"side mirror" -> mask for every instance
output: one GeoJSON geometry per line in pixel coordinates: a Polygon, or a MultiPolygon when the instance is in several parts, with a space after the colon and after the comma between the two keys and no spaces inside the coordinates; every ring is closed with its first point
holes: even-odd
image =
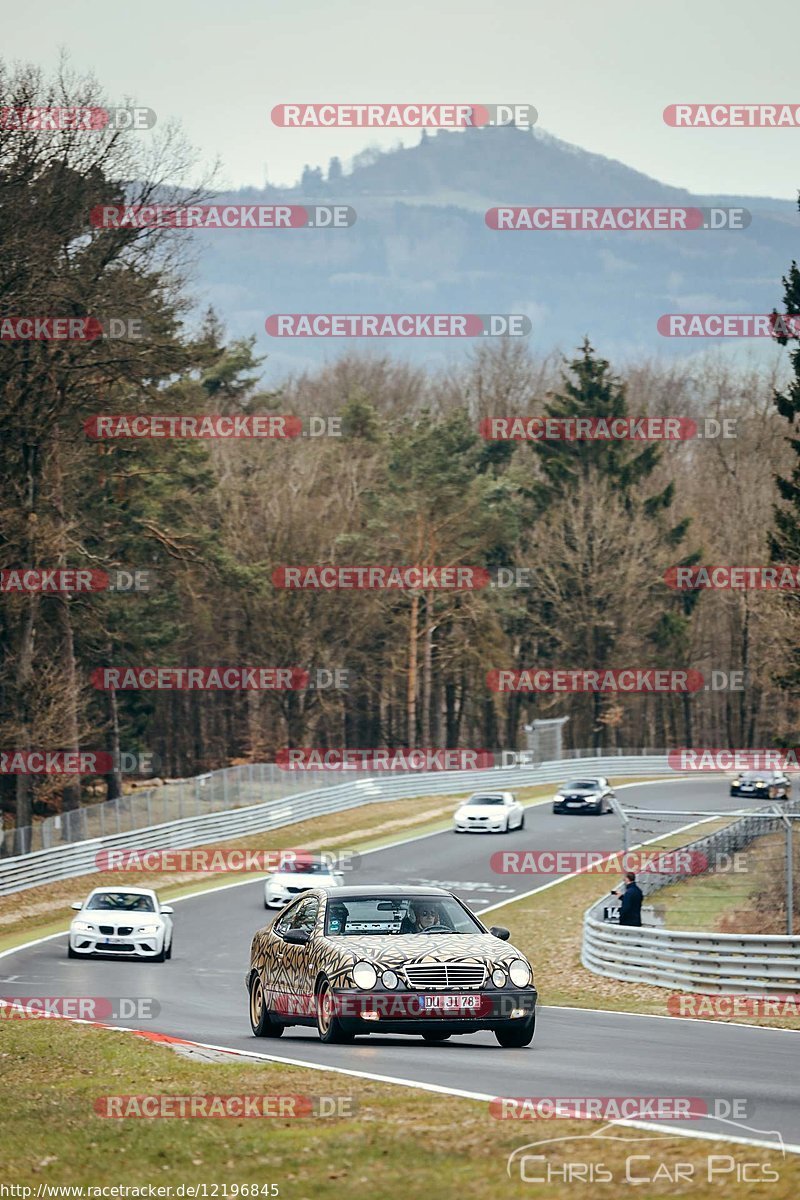
{"type": "Polygon", "coordinates": [[[160,909],[161,914],[172,915],[175,910],[170,906],[162,905],[160,909]]]}
{"type": "Polygon", "coordinates": [[[510,933],[507,928],[503,927],[492,926],[489,930],[490,934],[500,940],[507,941],[510,937],[510,933]]]}
{"type": "Polygon", "coordinates": [[[83,908],[83,902],[74,902],[70,905],[71,909],[79,911],[83,908]]]}
{"type": "Polygon", "coordinates": [[[284,941],[292,945],[304,945],[308,943],[310,939],[310,933],[302,929],[288,929],[283,935],[284,941]]]}

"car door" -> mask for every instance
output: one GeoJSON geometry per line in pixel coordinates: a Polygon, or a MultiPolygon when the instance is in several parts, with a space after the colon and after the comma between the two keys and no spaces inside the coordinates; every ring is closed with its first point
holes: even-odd
{"type": "Polygon", "coordinates": [[[308,935],[308,942],[303,946],[293,946],[289,943],[283,960],[291,963],[291,985],[297,998],[310,1006],[309,1010],[313,1010],[314,973],[313,960],[319,913],[319,896],[305,896],[296,907],[294,917],[291,921],[290,930],[299,930],[308,935]]]}
{"type": "Polygon", "coordinates": [[[304,901],[298,900],[285,907],[271,925],[267,938],[264,973],[264,987],[270,1009],[277,1012],[287,1012],[291,997],[290,985],[290,964],[284,960],[285,952],[290,948],[282,935],[290,928],[298,907],[304,901]]]}
{"type": "Polygon", "coordinates": [[[510,811],[509,828],[517,828],[521,825],[523,814],[523,807],[512,793],[509,798],[510,811]]]}
{"type": "Polygon", "coordinates": [[[276,930],[276,937],[282,946],[281,959],[286,990],[296,1006],[297,1011],[310,1015],[313,1009],[313,983],[310,962],[320,905],[318,896],[305,896],[293,907],[287,923],[282,921],[280,928],[276,930]],[[307,934],[309,939],[305,944],[296,944],[287,940],[287,935],[299,933],[307,934]]]}

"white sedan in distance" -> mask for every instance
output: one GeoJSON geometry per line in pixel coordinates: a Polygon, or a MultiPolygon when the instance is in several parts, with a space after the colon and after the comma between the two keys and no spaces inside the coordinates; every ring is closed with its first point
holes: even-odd
{"type": "Polygon", "coordinates": [[[161,962],[172,957],[173,938],[172,907],[160,903],[154,890],[137,888],[108,887],[95,889],[84,902],[74,902],[71,907],[78,910],[69,927],[68,958],[80,958],[97,955],[145,959],[161,962]]]}
{"type": "Polygon", "coordinates": [[[284,862],[280,869],[267,875],[264,887],[264,908],[283,907],[302,892],[317,888],[334,888],[344,885],[344,874],[334,869],[332,862],[323,855],[310,855],[302,854],[294,861],[284,862]]]}
{"type": "Polygon", "coordinates": [[[458,833],[467,832],[489,833],[494,832],[508,833],[512,829],[524,829],[526,811],[511,792],[481,792],[471,796],[455,811],[453,821],[454,831],[458,833]]]}

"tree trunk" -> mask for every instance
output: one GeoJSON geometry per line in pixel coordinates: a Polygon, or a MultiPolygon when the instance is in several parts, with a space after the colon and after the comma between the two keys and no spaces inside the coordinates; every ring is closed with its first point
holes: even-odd
{"type": "Polygon", "coordinates": [[[422,702],[422,715],[421,728],[423,745],[431,746],[431,734],[432,667],[433,661],[433,641],[434,627],[433,616],[434,594],[430,589],[425,595],[425,611],[423,657],[422,702]]]}
{"type": "Polygon", "coordinates": [[[417,743],[417,697],[418,651],[417,639],[418,629],[419,592],[413,591],[411,595],[411,605],[409,625],[409,647],[407,693],[407,733],[406,740],[408,748],[415,748],[417,743]]]}
{"type": "MultiPolygon", "coordinates": [[[[120,754],[119,717],[116,690],[112,688],[107,692],[110,720],[110,740],[112,759],[112,770],[105,776],[106,792],[107,801],[115,800],[122,795],[122,778],[120,754]]],[[[111,662],[111,647],[108,651],[108,661],[111,662]]]]}

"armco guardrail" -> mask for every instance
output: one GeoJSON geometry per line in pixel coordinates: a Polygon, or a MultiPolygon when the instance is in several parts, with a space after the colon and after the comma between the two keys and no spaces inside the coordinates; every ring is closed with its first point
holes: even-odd
{"type": "MultiPolygon", "coordinates": [[[[675,931],[652,926],[630,927],[602,921],[602,911],[609,898],[609,893],[589,908],[584,917],[582,964],[594,973],[619,980],[645,983],[704,994],[725,993],[783,993],[800,991],[800,937],[675,931]]],[[[779,818],[747,817],[686,846],[691,851],[733,853],[756,838],[784,826],[779,818]]],[[[671,875],[637,874],[637,880],[646,896],[651,896],[663,887],[687,877],[686,873],[671,875]]],[[[787,811],[800,812],[800,801],[785,806],[787,811]]]]}
{"type": "MultiPolygon", "coordinates": [[[[214,813],[199,814],[41,850],[15,857],[0,859],[0,895],[96,871],[96,857],[99,851],[123,847],[181,849],[268,831],[331,812],[346,810],[367,803],[378,803],[422,795],[460,795],[482,788],[515,788],[545,783],[560,783],[576,760],[572,758],[523,768],[495,768],[484,771],[389,773],[336,782],[336,776],[324,775],[325,784],[313,790],[299,790],[297,784],[308,784],[308,773],[280,772],[287,777],[287,793],[261,803],[214,813]]],[[[580,758],[581,769],[598,774],[673,775],[665,754],[655,755],[626,755],[580,758]]]]}

